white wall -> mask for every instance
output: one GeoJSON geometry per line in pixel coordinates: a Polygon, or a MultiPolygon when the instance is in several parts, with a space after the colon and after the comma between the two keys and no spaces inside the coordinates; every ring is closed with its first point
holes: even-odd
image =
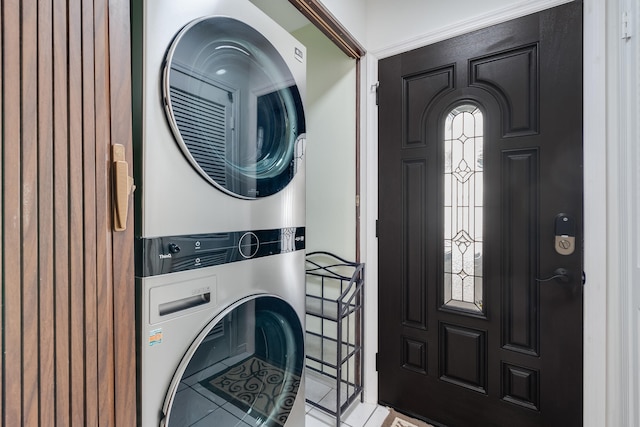
{"type": "Polygon", "coordinates": [[[321,0],[321,2],[364,47],[367,51],[375,53],[400,44],[416,41],[423,44],[425,34],[433,32],[442,33],[443,28],[459,25],[465,25],[470,21],[482,22],[482,20],[506,9],[526,7],[532,3],[540,10],[540,3],[548,3],[554,0],[535,1],[527,0],[482,0],[459,0],[454,3],[438,0],[321,0]]]}
{"type": "MultiPolygon", "coordinates": [[[[349,33],[361,44],[366,47],[367,29],[369,25],[365,18],[365,15],[369,0],[319,0],[343,26],[348,29],[349,33]]],[[[390,0],[390,3],[395,3],[390,0]]]]}
{"type": "Polygon", "coordinates": [[[421,38],[426,33],[436,31],[456,23],[462,23],[466,21],[492,15],[496,11],[519,2],[511,0],[460,0],[455,2],[438,0],[399,0],[395,1],[383,0],[367,0],[365,20],[367,24],[366,39],[366,49],[376,52],[417,38],[421,38]]]}
{"type": "Polygon", "coordinates": [[[378,0],[367,0],[366,16],[367,28],[366,49],[379,59],[452,37],[501,22],[545,9],[572,0],[485,0],[481,1],[469,0],[460,0],[453,2],[446,2],[439,0],[400,0],[396,1],[378,0]]]}
{"type": "Polygon", "coordinates": [[[306,109],[307,131],[306,159],[307,173],[307,215],[306,244],[307,252],[318,250],[329,251],[349,260],[355,260],[356,235],[355,214],[355,186],[356,176],[355,163],[356,114],[355,60],[348,58],[328,39],[314,27],[308,26],[292,33],[307,47],[307,86],[306,109]]]}

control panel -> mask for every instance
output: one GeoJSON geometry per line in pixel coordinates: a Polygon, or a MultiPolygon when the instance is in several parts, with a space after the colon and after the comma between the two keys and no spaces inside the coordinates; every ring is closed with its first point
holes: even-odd
{"type": "Polygon", "coordinates": [[[293,227],[279,229],[217,233],[149,238],[138,239],[136,249],[139,260],[136,264],[136,276],[145,277],[218,265],[301,250],[305,249],[305,227],[293,227]]]}

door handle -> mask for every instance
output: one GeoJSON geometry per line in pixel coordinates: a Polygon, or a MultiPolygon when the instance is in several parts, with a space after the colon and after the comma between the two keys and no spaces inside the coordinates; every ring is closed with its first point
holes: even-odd
{"type": "Polygon", "coordinates": [[[134,180],[128,173],[128,164],[125,158],[125,149],[123,145],[119,144],[113,144],[112,148],[113,174],[113,185],[114,189],[113,202],[113,223],[114,231],[124,231],[126,227],[129,203],[129,197],[135,189],[134,180]]]}
{"type": "Polygon", "coordinates": [[[551,276],[547,278],[542,279],[536,278],[535,280],[538,282],[548,282],[554,280],[559,281],[563,283],[569,283],[571,280],[571,275],[567,269],[563,268],[558,268],[554,271],[554,275],[551,276]]]}

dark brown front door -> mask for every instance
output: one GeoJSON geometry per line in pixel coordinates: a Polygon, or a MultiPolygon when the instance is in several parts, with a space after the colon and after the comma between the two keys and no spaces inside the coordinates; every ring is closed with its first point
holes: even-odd
{"type": "Polygon", "coordinates": [[[382,60],[379,64],[379,357],[379,402],[446,426],[582,426],[582,191],[582,2],[575,2],[382,60]]]}

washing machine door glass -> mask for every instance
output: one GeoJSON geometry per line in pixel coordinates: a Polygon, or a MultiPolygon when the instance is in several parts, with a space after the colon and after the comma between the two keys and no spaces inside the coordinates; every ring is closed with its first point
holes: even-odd
{"type": "Polygon", "coordinates": [[[254,426],[283,427],[289,415],[300,388],[304,358],[302,325],[296,313],[290,305],[281,299],[273,296],[250,297],[236,304],[210,322],[193,344],[183,359],[171,384],[163,409],[164,415],[161,425],[172,427],[197,425],[202,426],[254,426]]]}
{"type": "Polygon", "coordinates": [[[168,51],[163,74],[163,100],[167,116],[174,135],[185,156],[205,180],[222,190],[238,197],[250,199],[269,196],[281,190],[293,179],[300,160],[305,128],[304,115],[300,93],[294,77],[278,51],[263,35],[247,24],[231,18],[217,16],[204,18],[191,22],[178,33],[168,51]]]}

